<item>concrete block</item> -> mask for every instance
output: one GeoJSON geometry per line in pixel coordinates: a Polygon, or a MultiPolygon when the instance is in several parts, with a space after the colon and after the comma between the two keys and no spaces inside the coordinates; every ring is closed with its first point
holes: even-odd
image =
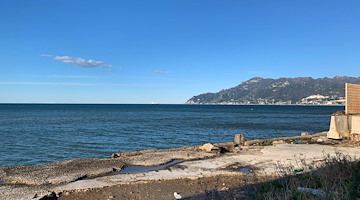
{"type": "Polygon", "coordinates": [[[338,132],[343,136],[341,137],[345,137],[348,138],[350,135],[350,131],[348,121],[348,117],[347,115],[343,115],[341,116],[336,116],[335,119],[336,117],[337,128],[338,132]]]}
{"type": "Polygon", "coordinates": [[[350,132],[348,124],[348,116],[346,115],[340,115],[338,116],[331,116],[330,127],[330,128],[327,134],[327,137],[333,139],[341,139],[344,137],[348,137],[350,136],[350,132]]]}
{"type": "Polygon", "coordinates": [[[211,152],[211,151],[215,146],[214,145],[210,143],[207,143],[199,147],[202,151],[211,152]]]}
{"type": "Polygon", "coordinates": [[[242,134],[235,134],[234,141],[234,143],[239,145],[243,145],[245,140],[244,137],[244,135],[242,134]]]}
{"type": "Polygon", "coordinates": [[[352,128],[351,130],[351,134],[360,134],[360,116],[358,115],[352,115],[351,118],[351,124],[352,128]]]}

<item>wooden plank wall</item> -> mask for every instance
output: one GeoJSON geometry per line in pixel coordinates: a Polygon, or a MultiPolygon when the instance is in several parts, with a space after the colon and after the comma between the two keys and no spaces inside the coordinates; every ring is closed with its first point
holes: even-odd
{"type": "Polygon", "coordinates": [[[345,110],[346,114],[360,114],[360,84],[356,84],[346,83],[345,88],[346,103],[345,110]]]}

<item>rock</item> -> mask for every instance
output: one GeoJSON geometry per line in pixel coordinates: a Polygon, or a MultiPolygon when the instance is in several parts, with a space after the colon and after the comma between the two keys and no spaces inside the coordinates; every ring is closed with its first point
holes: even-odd
{"type": "Polygon", "coordinates": [[[211,152],[212,149],[216,149],[214,148],[215,146],[214,145],[210,143],[207,143],[205,144],[200,147],[199,147],[202,151],[211,152]]]}
{"type": "Polygon", "coordinates": [[[345,111],[337,111],[331,115],[335,116],[339,116],[346,115],[345,111]]]}
{"type": "Polygon", "coordinates": [[[241,151],[241,147],[239,145],[235,145],[234,150],[232,150],[236,153],[241,151]]]}
{"type": "Polygon", "coordinates": [[[112,158],[125,157],[127,157],[125,153],[119,152],[117,153],[113,153],[111,157],[112,158]]]}
{"type": "Polygon", "coordinates": [[[248,150],[249,148],[249,146],[240,146],[241,150],[248,150]]]}
{"type": "Polygon", "coordinates": [[[215,149],[216,154],[217,153],[220,153],[221,154],[229,152],[229,150],[225,147],[221,147],[223,146],[219,147],[214,147],[212,150],[213,153],[215,149]]]}
{"type": "Polygon", "coordinates": [[[316,142],[321,143],[324,141],[322,138],[318,138],[316,141],[316,142]]]}
{"type": "Polygon", "coordinates": [[[272,143],[273,145],[278,144],[282,144],[286,142],[283,140],[276,140],[278,141],[273,141],[272,143]]]}
{"type": "Polygon", "coordinates": [[[235,134],[234,141],[234,143],[240,145],[244,144],[245,141],[244,136],[243,134],[235,134]]]}
{"type": "Polygon", "coordinates": [[[307,132],[303,132],[302,131],[301,136],[304,136],[311,135],[307,132]]]}
{"type": "Polygon", "coordinates": [[[329,139],[325,136],[320,136],[317,140],[317,142],[321,143],[329,141],[327,140],[329,139]]]}
{"type": "Polygon", "coordinates": [[[352,133],[354,134],[350,134],[350,140],[355,141],[360,141],[360,134],[356,134],[352,133]]]}
{"type": "Polygon", "coordinates": [[[204,144],[205,145],[199,147],[199,149],[206,152],[217,153],[222,153],[220,154],[224,153],[229,152],[229,150],[227,146],[226,145],[222,146],[224,145],[218,145],[216,146],[210,143],[208,143],[204,144]]]}
{"type": "Polygon", "coordinates": [[[220,147],[224,148],[229,152],[233,152],[234,150],[234,146],[235,148],[234,142],[225,142],[227,143],[222,143],[214,144],[215,147],[220,147]]]}

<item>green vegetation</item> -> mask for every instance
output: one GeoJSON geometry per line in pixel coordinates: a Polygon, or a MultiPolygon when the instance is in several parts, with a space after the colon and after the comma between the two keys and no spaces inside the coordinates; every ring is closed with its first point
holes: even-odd
{"type": "Polygon", "coordinates": [[[304,172],[300,174],[298,172],[302,170],[297,170],[292,166],[279,166],[279,173],[277,179],[263,183],[254,185],[249,194],[247,199],[256,200],[274,200],[272,199],[291,200],[325,199],[340,200],[344,199],[355,200],[360,200],[360,161],[355,161],[355,159],[339,153],[333,157],[327,155],[321,164],[317,166],[308,165],[304,160],[300,160],[300,162],[303,166],[304,172]]]}
{"type": "Polygon", "coordinates": [[[323,159],[315,163],[306,163],[306,158],[297,158],[297,163],[294,165],[287,165],[279,163],[276,170],[278,173],[275,175],[247,174],[242,176],[242,181],[239,181],[239,186],[222,190],[221,181],[216,181],[216,187],[212,190],[207,190],[204,188],[205,193],[201,196],[189,199],[197,199],[218,200],[222,199],[251,200],[360,200],[360,163],[359,159],[348,156],[338,152],[335,156],[325,155],[323,159]]]}

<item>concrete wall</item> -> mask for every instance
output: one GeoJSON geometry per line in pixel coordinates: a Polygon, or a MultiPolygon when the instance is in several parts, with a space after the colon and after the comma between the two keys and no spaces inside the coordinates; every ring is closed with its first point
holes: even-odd
{"type": "Polygon", "coordinates": [[[357,115],[341,115],[331,116],[330,127],[330,128],[327,134],[327,137],[333,139],[345,139],[349,138],[352,140],[356,141],[360,141],[360,116],[359,114],[357,115]]]}
{"type": "Polygon", "coordinates": [[[360,84],[356,84],[346,83],[345,87],[346,99],[345,113],[348,114],[360,114],[360,84]]]}
{"type": "MultiPolygon", "coordinates": [[[[337,116],[331,116],[330,127],[330,128],[327,134],[327,137],[333,139],[340,139],[347,138],[350,136],[349,121],[349,116],[347,115],[339,115],[337,116]]],[[[351,119],[351,116],[350,117],[351,119]]]]}
{"type": "Polygon", "coordinates": [[[358,115],[356,116],[352,116],[351,119],[352,125],[351,134],[360,134],[360,116],[358,115]]]}

